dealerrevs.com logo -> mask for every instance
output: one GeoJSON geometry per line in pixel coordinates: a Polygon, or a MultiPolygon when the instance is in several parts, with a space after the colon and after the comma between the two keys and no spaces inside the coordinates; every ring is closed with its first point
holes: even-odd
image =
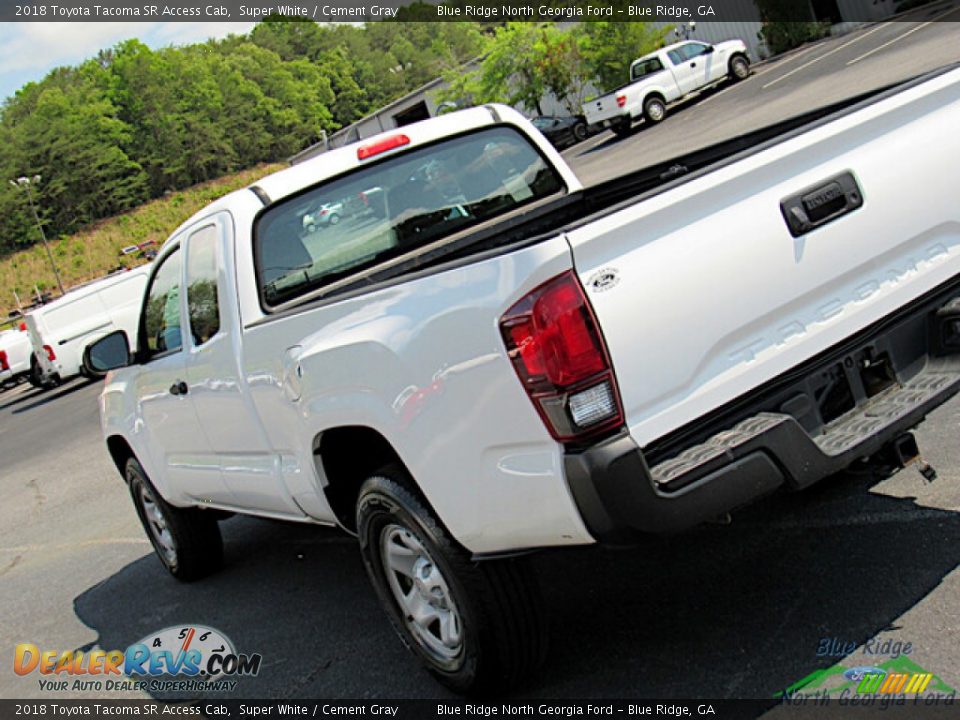
{"type": "Polygon", "coordinates": [[[65,651],[43,650],[33,643],[21,643],[15,647],[14,670],[17,675],[26,676],[37,673],[40,690],[52,692],[75,691],[233,691],[238,683],[232,678],[257,676],[263,658],[259,653],[247,654],[238,653],[230,639],[214,628],[198,625],[171,626],[150,635],[122,650],[65,651]]]}

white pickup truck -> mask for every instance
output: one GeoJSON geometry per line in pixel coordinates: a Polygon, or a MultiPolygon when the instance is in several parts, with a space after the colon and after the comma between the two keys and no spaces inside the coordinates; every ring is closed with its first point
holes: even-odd
{"type": "Polygon", "coordinates": [[[610,93],[584,103],[582,109],[589,126],[594,129],[609,128],[618,134],[628,134],[636,120],[643,118],[650,124],[658,123],[666,117],[667,105],[727,79],[737,81],[747,78],[751,72],[746,44],[740,40],[731,40],[712,45],[697,41],[687,41],[673,44],[635,60],[630,66],[630,82],[610,93]]]}
{"type": "Polygon", "coordinates": [[[632,541],[641,533],[675,532],[712,520],[774,491],[802,489],[883,448],[909,461],[919,454],[908,431],[960,388],[960,165],[947,159],[960,154],[960,68],[824,108],[586,190],[539,131],[513,109],[494,105],[447,114],[326,153],[222,198],[190,219],[163,245],[148,280],[135,354],[118,331],[86,350],[86,370],[107,375],[100,401],[105,441],[159,557],[175,577],[192,581],[221,566],[221,510],[340,527],[356,535],[372,584],[402,639],[443,683],[458,691],[481,692],[515,683],[544,657],[544,609],[525,553],[540,548],[632,541]],[[371,187],[383,188],[383,213],[352,216],[320,234],[303,230],[304,212],[371,187]]]}

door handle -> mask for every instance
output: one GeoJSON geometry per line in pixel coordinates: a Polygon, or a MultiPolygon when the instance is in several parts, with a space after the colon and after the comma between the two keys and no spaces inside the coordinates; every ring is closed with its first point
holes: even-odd
{"type": "Polygon", "coordinates": [[[169,391],[173,395],[186,395],[189,391],[189,387],[185,381],[179,380],[170,386],[169,391]]]}
{"type": "Polygon", "coordinates": [[[853,174],[847,171],[808,188],[781,201],[780,206],[781,212],[792,236],[798,237],[860,208],[864,201],[862,192],[853,174]]]}
{"type": "Polygon", "coordinates": [[[691,68],[695,68],[696,66],[696,62],[691,62],[690,66],[691,68]]]}

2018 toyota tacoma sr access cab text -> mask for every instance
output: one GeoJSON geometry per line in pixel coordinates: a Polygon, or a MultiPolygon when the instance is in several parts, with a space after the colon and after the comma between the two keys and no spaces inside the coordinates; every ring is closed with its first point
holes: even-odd
{"type": "Polygon", "coordinates": [[[644,533],[675,532],[721,516],[775,490],[799,490],[893,444],[912,457],[907,432],[960,387],[960,162],[960,68],[824,108],[586,190],[532,124],[505,106],[477,107],[401,128],[278,172],[207,207],[178,229],[160,251],[147,284],[135,353],[119,331],[93,344],[84,358],[89,372],[108,373],[100,401],[105,440],[157,554],[174,577],[192,581],[217,569],[223,556],[218,520],[227,511],[341,527],[356,536],[374,589],[401,637],[438,679],[459,692],[481,692],[515,683],[543,659],[545,612],[525,554],[533,549],[630,542],[644,533]],[[304,230],[303,215],[373,188],[382,189],[382,212],[351,214],[321,234],[304,230]]]}

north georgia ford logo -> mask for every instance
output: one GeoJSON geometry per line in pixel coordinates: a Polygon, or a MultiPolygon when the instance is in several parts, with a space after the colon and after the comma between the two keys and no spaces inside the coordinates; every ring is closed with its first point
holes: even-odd
{"type": "Polygon", "coordinates": [[[261,654],[239,654],[227,636],[214,628],[198,625],[169,627],[147,636],[124,650],[96,650],[85,653],[79,650],[40,650],[36,644],[20,643],[15,648],[14,672],[22,677],[35,671],[44,676],[69,676],[72,680],[40,680],[40,690],[116,690],[147,689],[145,682],[136,682],[141,677],[151,680],[162,677],[186,678],[193,681],[189,686],[179,683],[150,683],[149,689],[187,690],[194,689],[234,689],[236,682],[213,683],[224,676],[254,676],[258,674],[262,660],[261,654]],[[135,682],[119,681],[122,674],[135,682]]]}

